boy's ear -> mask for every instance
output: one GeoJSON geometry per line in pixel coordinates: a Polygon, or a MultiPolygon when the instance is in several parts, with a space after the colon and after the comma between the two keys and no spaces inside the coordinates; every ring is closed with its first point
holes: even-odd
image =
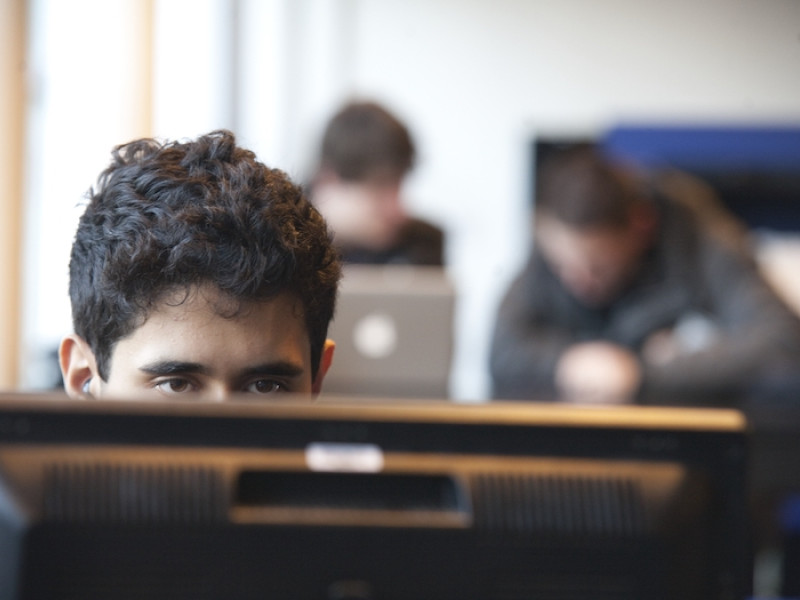
{"type": "Polygon", "coordinates": [[[325,342],[322,352],[319,368],[312,384],[312,394],[317,395],[321,392],[323,380],[332,363],[335,350],[335,342],[328,338],[325,342]]]}
{"type": "Polygon", "coordinates": [[[62,339],[59,349],[59,361],[66,393],[73,399],[87,399],[92,395],[88,388],[89,382],[98,378],[96,362],[94,354],[86,341],[76,334],[70,334],[62,339]]]}

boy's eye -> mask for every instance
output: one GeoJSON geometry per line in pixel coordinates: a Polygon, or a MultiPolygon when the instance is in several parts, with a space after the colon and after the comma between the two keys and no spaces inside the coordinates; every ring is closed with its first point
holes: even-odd
{"type": "Polygon", "coordinates": [[[181,378],[172,378],[157,383],[155,387],[162,392],[168,394],[180,394],[195,391],[194,386],[188,380],[181,378]]]}
{"type": "Polygon", "coordinates": [[[287,391],[286,386],[281,382],[269,379],[260,379],[250,383],[246,388],[246,392],[258,394],[269,394],[283,391],[287,391]]]}

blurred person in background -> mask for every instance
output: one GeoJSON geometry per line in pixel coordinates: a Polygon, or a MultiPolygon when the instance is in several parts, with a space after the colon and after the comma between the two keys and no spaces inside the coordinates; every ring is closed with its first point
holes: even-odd
{"type": "Polygon", "coordinates": [[[415,153],[414,143],[406,126],[383,106],[373,102],[352,102],[343,106],[330,120],[325,128],[320,147],[317,168],[311,183],[311,199],[324,216],[334,233],[334,242],[341,253],[344,263],[443,265],[443,232],[437,226],[408,215],[403,203],[402,186],[405,178],[414,165],[415,153]]]}
{"type": "Polygon", "coordinates": [[[664,173],[645,178],[608,160],[590,146],[578,146],[548,160],[538,177],[534,218],[534,245],[529,261],[511,285],[499,309],[489,357],[495,398],[559,399],[601,403],[730,404],[747,396],[763,382],[796,369],[800,363],[800,319],[783,303],[761,277],[751,251],[747,232],[704,185],[678,172],[664,173]]]}

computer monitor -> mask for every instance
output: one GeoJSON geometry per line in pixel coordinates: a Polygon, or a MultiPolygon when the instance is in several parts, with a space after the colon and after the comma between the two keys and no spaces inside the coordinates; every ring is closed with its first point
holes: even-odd
{"type": "Polygon", "coordinates": [[[636,407],[596,408],[528,403],[469,405],[449,403],[286,400],[278,403],[159,403],[74,401],[13,395],[0,401],[0,597],[15,599],[361,599],[626,599],[735,600],[749,594],[750,578],[746,536],[745,463],[745,421],[735,411],[636,407]]]}

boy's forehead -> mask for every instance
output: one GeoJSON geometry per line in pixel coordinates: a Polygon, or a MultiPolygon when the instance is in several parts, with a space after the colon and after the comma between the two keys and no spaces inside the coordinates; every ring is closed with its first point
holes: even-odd
{"type": "Polygon", "coordinates": [[[119,350],[144,357],[156,354],[182,356],[207,354],[215,357],[220,352],[231,358],[236,354],[279,354],[285,351],[306,354],[310,345],[308,333],[303,317],[302,305],[293,293],[285,292],[264,300],[243,300],[235,298],[212,286],[207,285],[185,290],[175,290],[155,303],[141,323],[115,347],[115,360],[119,350]]]}
{"type": "Polygon", "coordinates": [[[202,284],[170,289],[161,295],[157,301],[152,304],[144,320],[152,314],[160,312],[168,312],[176,318],[180,318],[182,314],[188,314],[199,311],[206,313],[211,318],[233,319],[246,316],[256,310],[267,305],[280,305],[287,315],[301,320],[304,315],[303,304],[294,293],[287,291],[280,292],[273,296],[261,299],[240,298],[222,290],[213,283],[202,283],[202,284]]]}

